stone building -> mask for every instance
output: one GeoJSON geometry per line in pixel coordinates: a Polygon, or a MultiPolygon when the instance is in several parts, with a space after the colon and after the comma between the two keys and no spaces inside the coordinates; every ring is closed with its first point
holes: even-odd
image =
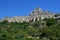
{"type": "Polygon", "coordinates": [[[45,18],[50,18],[54,17],[55,14],[52,14],[52,13],[48,11],[44,11],[40,8],[37,8],[33,10],[29,15],[34,18],[35,21],[37,18],[37,21],[42,20],[45,18]]]}

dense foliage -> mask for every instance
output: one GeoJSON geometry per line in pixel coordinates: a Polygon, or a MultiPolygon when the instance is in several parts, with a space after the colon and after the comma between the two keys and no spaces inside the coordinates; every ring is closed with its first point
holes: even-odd
{"type": "Polygon", "coordinates": [[[0,22],[0,40],[60,40],[60,24],[58,23],[57,22],[57,21],[51,18],[52,19],[47,19],[43,21],[46,21],[46,26],[43,25],[44,27],[39,26],[42,24],[41,21],[37,22],[33,22],[27,23],[28,22],[19,23],[13,22],[9,23],[8,21],[0,22]]]}

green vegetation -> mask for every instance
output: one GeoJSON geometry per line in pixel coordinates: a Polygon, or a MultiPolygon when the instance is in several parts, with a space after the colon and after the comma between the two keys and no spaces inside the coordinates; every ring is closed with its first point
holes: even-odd
{"type": "Polygon", "coordinates": [[[37,22],[33,22],[27,23],[29,22],[18,23],[14,22],[8,23],[8,21],[1,22],[0,25],[0,40],[60,40],[60,24],[58,23],[57,22],[57,21],[52,18],[48,19],[43,20],[46,21],[46,26],[43,25],[45,27],[40,27],[41,23],[42,24],[41,21],[37,22]]]}

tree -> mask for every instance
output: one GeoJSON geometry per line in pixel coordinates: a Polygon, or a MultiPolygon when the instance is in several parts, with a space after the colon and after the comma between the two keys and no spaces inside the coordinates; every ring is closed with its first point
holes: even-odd
{"type": "Polygon", "coordinates": [[[46,25],[48,26],[55,25],[56,24],[56,20],[52,18],[50,18],[46,20],[46,25]]]}

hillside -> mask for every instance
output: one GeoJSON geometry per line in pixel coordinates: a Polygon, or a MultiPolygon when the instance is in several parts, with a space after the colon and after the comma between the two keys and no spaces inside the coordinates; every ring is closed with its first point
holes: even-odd
{"type": "Polygon", "coordinates": [[[6,21],[0,22],[0,40],[60,40],[60,25],[55,19],[51,18],[50,19],[46,19],[42,21],[30,22],[25,22],[21,23],[13,22],[10,23],[6,21]]]}

